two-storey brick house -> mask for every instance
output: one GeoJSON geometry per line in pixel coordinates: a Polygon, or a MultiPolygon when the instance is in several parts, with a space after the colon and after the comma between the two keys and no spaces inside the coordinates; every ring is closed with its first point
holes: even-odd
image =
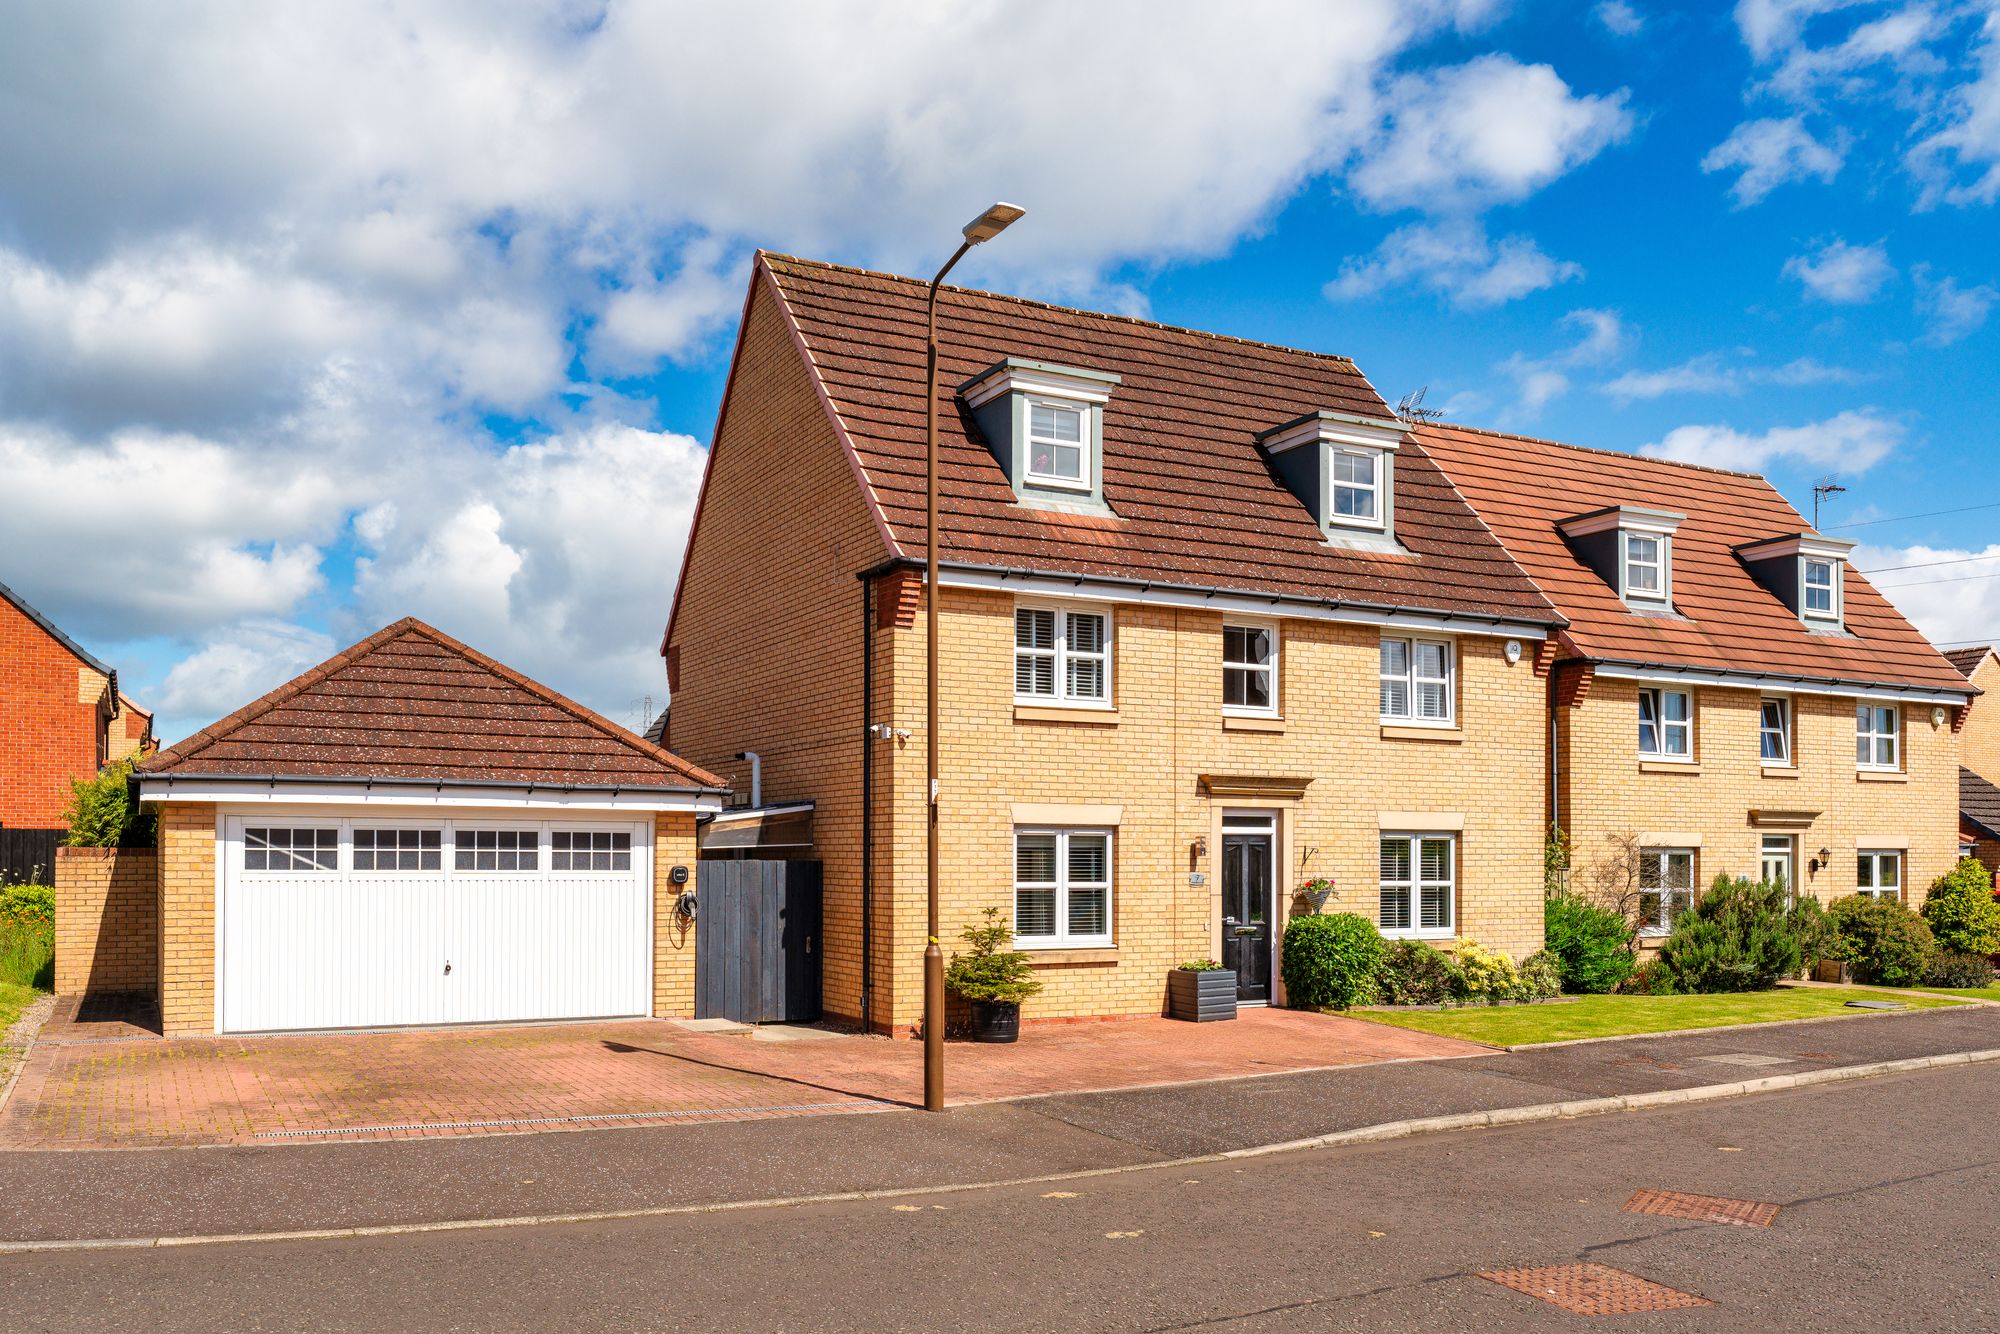
{"type": "MultiPolygon", "coordinates": [[[[986,905],[1004,908],[1047,986],[1032,1015],[1158,1013],[1168,970],[1189,957],[1216,956],[1237,967],[1245,1001],[1273,997],[1277,939],[1302,883],[1331,878],[1337,907],[1376,917],[1389,934],[1478,940],[1521,956],[1539,946],[1547,734],[1540,643],[1563,622],[1350,360],[950,288],[943,295],[942,847],[945,944],[986,905]]],[[[768,806],[813,802],[814,850],[825,863],[825,1007],[888,1028],[917,1020],[924,935],[923,284],[768,255],[759,259],[664,648],[673,696],[667,741],[745,788],[753,754],[768,806]]]]}

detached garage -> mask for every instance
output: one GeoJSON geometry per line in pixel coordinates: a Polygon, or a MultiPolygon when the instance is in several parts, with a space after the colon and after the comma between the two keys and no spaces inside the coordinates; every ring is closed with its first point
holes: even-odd
{"type": "Polygon", "coordinates": [[[157,956],[161,1018],[166,1032],[248,1032],[692,1014],[695,929],[681,897],[696,890],[696,817],[722,809],[724,782],[424,624],[405,619],[143,764],[136,778],[142,799],[161,803],[157,956]]]}

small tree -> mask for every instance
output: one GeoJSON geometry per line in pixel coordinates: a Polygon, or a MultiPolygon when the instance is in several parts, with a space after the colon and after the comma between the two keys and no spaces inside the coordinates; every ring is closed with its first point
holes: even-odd
{"type": "Polygon", "coordinates": [[[1784,886],[1719,875],[1708,893],[1693,908],[1680,914],[1660,954],[1660,966],[1672,976],[1676,990],[1693,993],[1737,992],[1769,989],[1781,978],[1795,974],[1801,965],[1801,945],[1790,924],[1784,886]]]}
{"type": "Polygon", "coordinates": [[[1962,858],[1950,872],[1937,878],[1931,885],[1921,912],[1941,951],[1987,955],[2000,952],[2000,904],[1994,901],[1991,872],[1975,858],[1962,858]]]}
{"type": "Polygon", "coordinates": [[[1038,993],[1043,985],[1033,974],[1030,959],[1026,953],[1011,949],[1013,933],[997,907],[987,907],[983,912],[983,925],[968,925],[959,933],[970,948],[963,954],[954,952],[946,970],[946,985],[955,995],[972,1002],[1020,1002],[1038,993]]]}
{"type": "Polygon", "coordinates": [[[74,847],[150,846],[155,840],[155,814],[151,806],[139,803],[129,781],[134,765],[129,757],[106,766],[92,779],[71,781],[71,800],[63,816],[68,829],[64,842],[74,847]]]}

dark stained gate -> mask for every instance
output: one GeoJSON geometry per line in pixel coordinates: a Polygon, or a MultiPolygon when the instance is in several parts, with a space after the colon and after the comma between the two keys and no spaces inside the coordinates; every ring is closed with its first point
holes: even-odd
{"type": "Polygon", "coordinates": [[[699,862],[695,1017],[724,1018],[748,1023],[817,1021],[821,1016],[822,942],[821,863],[817,861],[704,859],[699,862]]]}
{"type": "Polygon", "coordinates": [[[67,831],[61,828],[41,829],[0,828],[0,883],[21,882],[53,884],[55,851],[67,831]]]}

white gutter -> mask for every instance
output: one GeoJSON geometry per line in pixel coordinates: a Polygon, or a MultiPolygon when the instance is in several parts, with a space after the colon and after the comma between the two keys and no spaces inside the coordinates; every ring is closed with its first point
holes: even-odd
{"type": "Polygon", "coordinates": [[[246,775],[141,775],[136,777],[140,800],[153,802],[288,805],[300,804],[412,808],[479,807],[510,809],[626,810],[668,812],[716,813],[723,809],[724,794],[693,789],[676,789],[450,782],[405,782],[311,779],[246,775]]]}
{"type": "Polygon", "coordinates": [[[1704,685],[1745,690],[1764,690],[1776,693],[1812,695],[1911,703],[1931,703],[1958,706],[1970,702],[1971,693],[1873,683],[1829,681],[1754,672],[1734,673],[1690,670],[1634,664],[1596,663],[1594,673],[1597,677],[1686,685],[1704,685]]]}

